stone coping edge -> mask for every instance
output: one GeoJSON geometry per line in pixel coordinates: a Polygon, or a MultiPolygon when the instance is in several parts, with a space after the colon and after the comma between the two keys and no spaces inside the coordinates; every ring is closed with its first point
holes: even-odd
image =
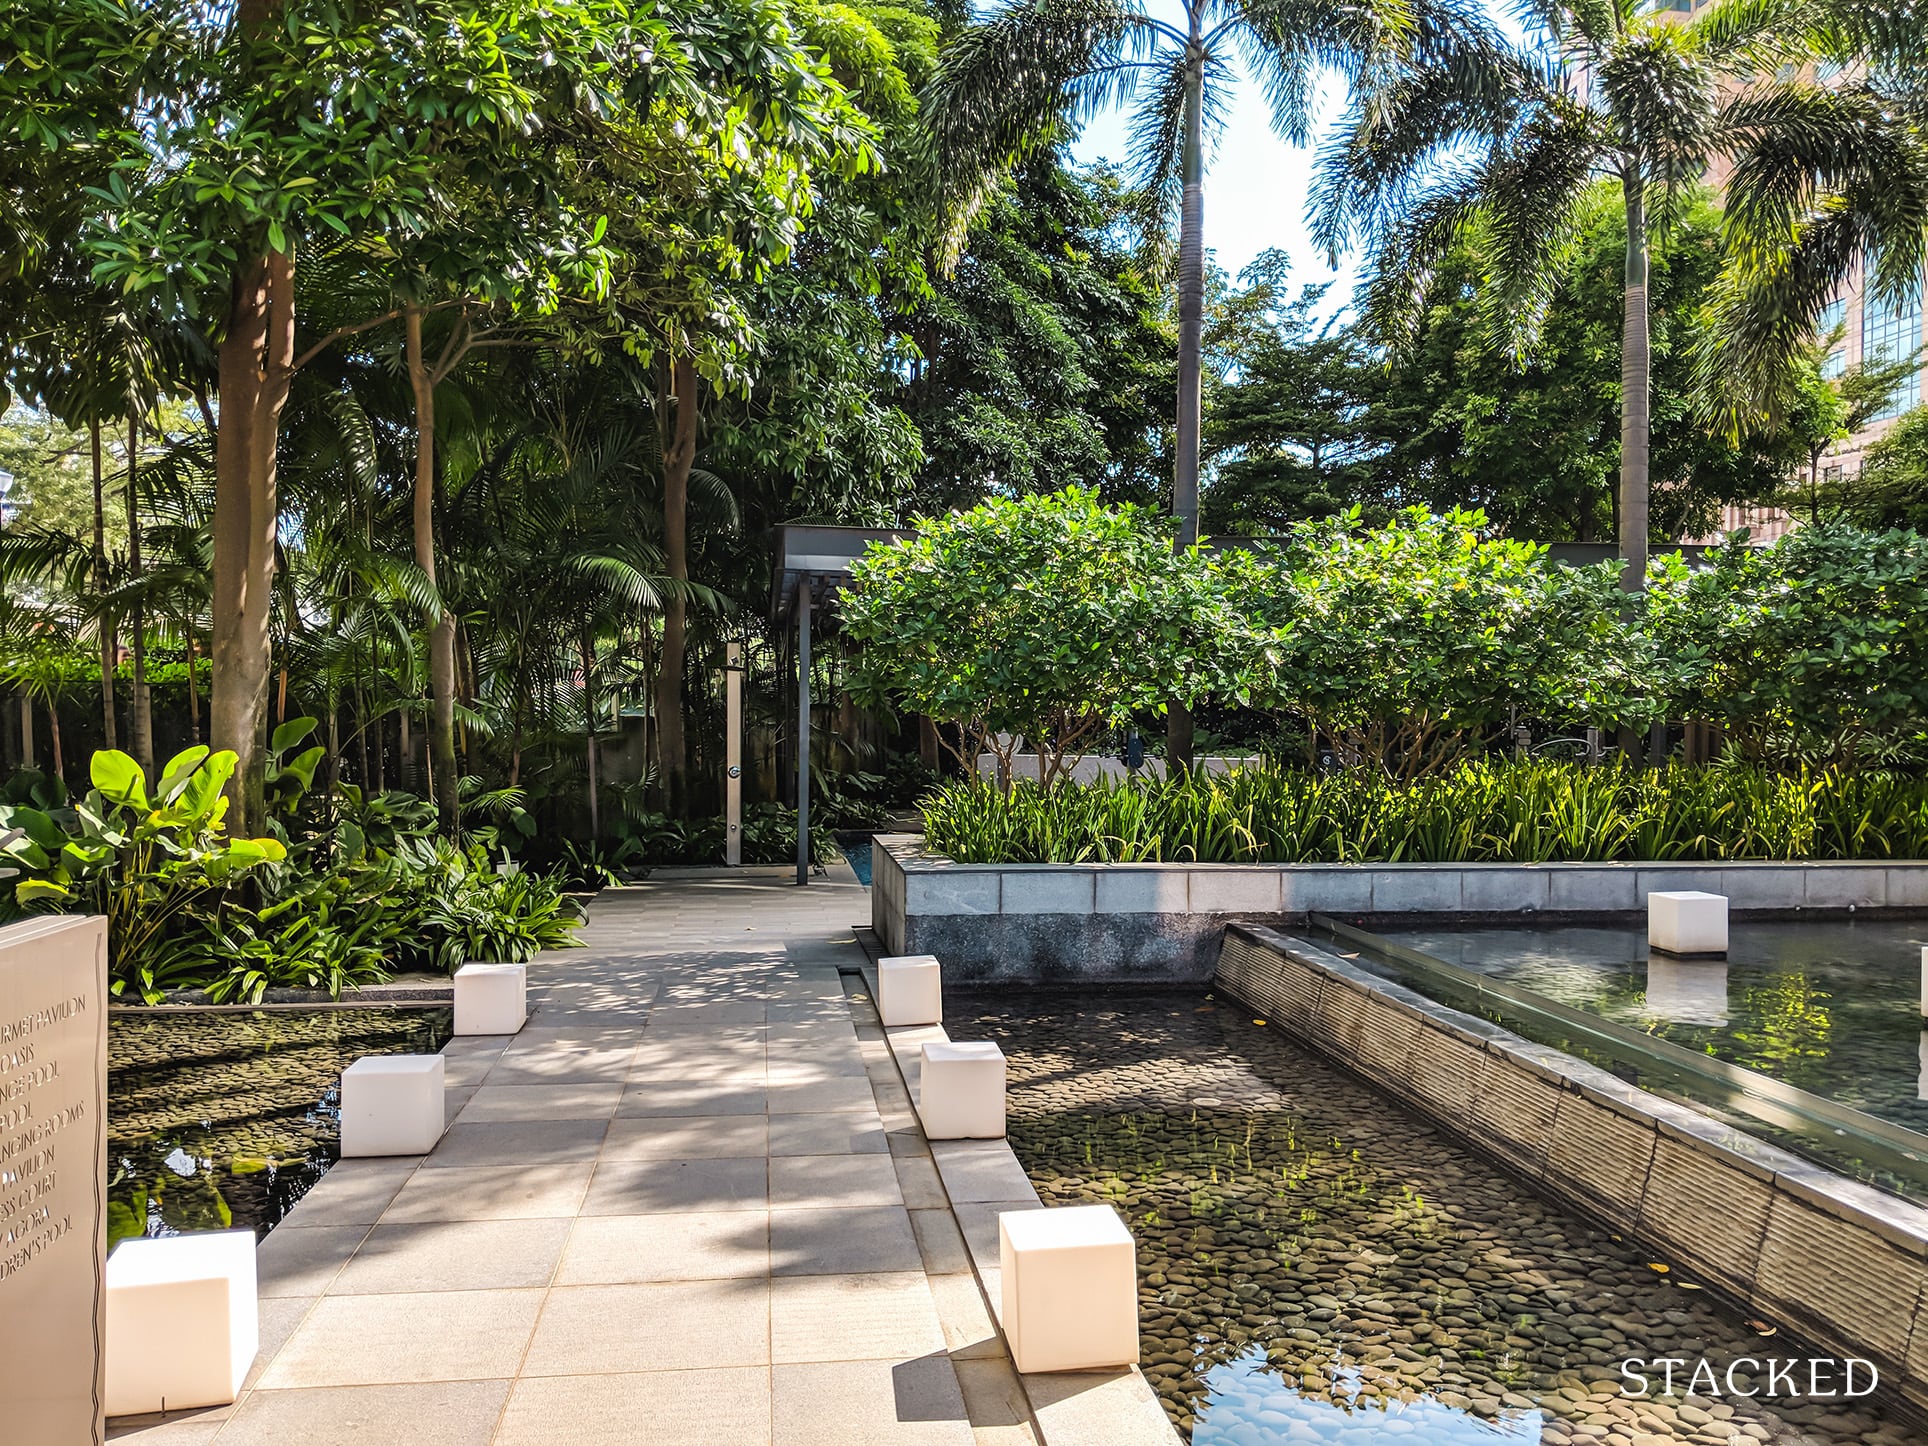
{"type": "Polygon", "coordinates": [[[1786,1320],[1815,1342],[1869,1358],[1916,1411],[1928,1406],[1928,1210],[1821,1167],[1679,1103],[1651,1094],[1569,1054],[1543,1046],[1350,964],[1310,943],[1261,926],[1228,926],[1214,985],[1289,1033],[1426,1114],[1541,1191],[1615,1230],[1636,1236],[1727,1295],[1762,1313],[1786,1320]]]}
{"type": "MultiPolygon", "coordinates": [[[[1120,1372],[1015,1373],[1030,1407],[1041,1446],[1181,1446],[1182,1439],[1149,1382],[1136,1364],[1120,1372]]],[[[992,1140],[928,1141],[932,1159],[962,1233],[975,1277],[998,1329],[1003,1330],[998,1215],[1006,1211],[1045,1209],[1006,1138],[992,1140]]],[[[940,1025],[883,1029],[894,1061],[915,1109],[921,1067],[921,1046],[926,1042],[949,1042],[948,1032],[940,1025]]],[[[878,997],[874,963],[863,972],[872,1000],[878,997]]]]}

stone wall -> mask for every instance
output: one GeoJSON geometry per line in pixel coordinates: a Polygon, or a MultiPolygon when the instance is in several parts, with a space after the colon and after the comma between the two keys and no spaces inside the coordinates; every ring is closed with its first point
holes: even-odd
{"type": "Polygon", "coordinates": [[[1916,1407],[1928,1404],[1928,1212],[1782,1151],[1686,1107],[1640,1090],[1598,1068],[1371,975],[1305,942],[1262,928],[1228,928],[1215,984],[1291,1034],[1400,1097],[1552,1196],[1642,1241],[1704,1281],[1764,1314],[1786,1322],[1819,1347],[1870,1358],[1916,1407]]]}
{"type": "Polygon", "coordinates": [[[1312,911],[1368,920],[1376,916],[1421,914],[1466,921],[1610,919],[1643,908],[1646,893],[1695,888],[1726,895],[1737,916],[1786,917],[1831,911],[1928,914],[1928,862],[1878,863],[1328,865],[1133,864],[967,865],[925,853],[920,835],[878,835],[873,850],[873,926],[891,953],[933,953],[943,961],[946,978],[964,982],[1015,980],[1046,982],[1196,982],[1211,978],[1226,925],[1242,921],[1287,928],[1301,926],[1312,911]]]}

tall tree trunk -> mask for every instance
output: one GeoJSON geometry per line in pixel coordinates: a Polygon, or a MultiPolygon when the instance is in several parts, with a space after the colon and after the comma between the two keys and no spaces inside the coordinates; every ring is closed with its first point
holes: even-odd
{"type": "MultiPolygon", "coordinates": [[[[1651,364],[1648,295],[1649,263],[1642,169],[1636,163],[1623,176],[1627,232],[1622,367],[1622,450],[1619,481],[1618,542],[1624,565],[1620,585],[1631,597],[1645,591],[1649,541],[1650,380],[1651,364]]],[[[1628,759],[1640,757],[1637,730],[1622,727],[1619,742],[1628,759]]],[[[1657,763],[1664,751],[1662,724],[1649,729],[1648,752],[1657,763]]]]}
{"type": "Polygon", "coordinates": [[[664,601],[664,637],[656,703],[664,791],[669,813],[679,814],[685,802],[687,764],[683,707],[684,660],[687,632],[687,602],[678,585],[688,580],[687,547],[688,483],[696,452],[699,384],[693,361],[680,356],[673,362],[671,392],[675,407],[673,429],[663,449],[664,533],[666,567],[673,586],[664,601]]]}
{"type": "MultiPolygon", "coordinates": [[[[429,621],[429,669],[432,704],[429,734],[430,795],[437,803],[443,832],[453,836],[460,827],[458,778],[454,731],[456,675],[455,660],[456,621],[445,606],[429,621]]],[[[412,515],[415,560],[431,584],[439,587],[434,547],[434,451],[435,443],[434,378],[423,351],[423,309],[413,305],[404,308],[405,357],[415,406],[416,449],[412,515]]]]}
{"type": "Polygon", "coordinates": [[[57,698],[50,696],[47,701],[50,726],[54,777],[64,782],[64,757],[62,733],[57,698]]]}
{"type": "Polygon", "coordinates": [[[198,680],[198,641],[191,616],[186,627],[188,645],[187,668],[187,693],[190,727],[190,745],[198,745],[201,741],[200,702],[198,680]]]}
{"type": "Polygon", "coordinates": [[[1650,374],[1651,364],[1648,300],[1649,260],[1643,186],[1637,169],[1623,179],[1628,236],[1626,254],[1622,370],[1622,450],[1619,479],[1618,542],[1624,566],[1622,588],[1631,593],[1644,592],[1649,549],[1650,374]]]}
{"type": "Polygon", "coordinates": [[[596,702],[593,677],[594,651],[589,631],[585,628],[578,639],[583,678],[583,695],[585,715],[586,794],[592,842],[600,837],[598,758],[596,735],[596,702]]]}
{"type": "MultiPolygon", "coordinates": [[[[115,685],[115,666],[118,652],[115,622],[108,608],[103,603],[97,621],[101,678],[101,696],[104,748],[118,748],[115,685]]],[[[93,500],[92,581],[97,594],[105,590],[107,577],[102,427],[97,419],[90,423],[93,500]]]]}
{"type": "MultiPolygon", "coordinates": [[[[265,822],[265,733],[272,646],[270,629],[278,513],[276,455],[278,427],[292,375],[295,322],[292,254],[275,252],[247,263],[235,276],[227,329],[219,351],[220,416],[216,440],[216,492],[213,528],[212,683],[209,716],[211,746],[235,752],[238,765],[230,785],[229,831],[244,836],[259,832],[265,822]]],[[[266,12],[257,3],[242,8],[266,12]]]]}
{"type": "MultiPolygon", "coordinates": [[[[1198,13],[1193,11],[1194,57],[1187,69],[1183,153],[1183,189],[1178,277],[1179,327],[1176,450],[1173,509],[1178,524],[1176,546],[1181,550],[1196,544],[1199,533],[1199,478],[1202,407],[1201,363],[1204,278],[1202,252],[1202,79],[1203,57],[1197,43],[1198,13]]],[[[1189,708],[1175,701],[1169,705],[1167,723],[1167,762],[1170,769],[1189,767],[1193,754],[1194,723],[1189,708]]]]}
{"type": "Polygon", "coordinates": [[[19,716],[21,736],[21,756],[23,768],[37,768],[32,695],[24,685],[19,691],[19,716]]]}
{"type": "MultiPolygon", "coordinates": [[[[145,673],[145,608],[137,600],[130,616],[130,637],[133,671],[131,722],[133,754],[149,778],[156,778],[151,696],[145,673]]],[[[128,563],[130,583],[138,589],[143,573],[138,504],[136,494],[139,417],[131,408],[128,420],[128,448],[126,506],[128,533],[128,563]]]]}

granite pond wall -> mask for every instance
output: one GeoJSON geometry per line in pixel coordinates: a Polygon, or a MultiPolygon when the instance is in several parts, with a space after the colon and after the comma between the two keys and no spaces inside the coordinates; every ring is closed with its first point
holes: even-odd
{"type": "Polygon", "coordinates": [[[1315,911],[1362,921],[1396,915],[1493,923],[1507,918],[1578,922],[1624,918],[1656,890],[1699,889],[1726,895],[1737,916],[1804,917],[1849,910],[1898,915],[1928,914],[1928,863],[1494,864],[1229,865],[1225,864],[960,864],[925,852],[922,835],[877,835],[873,848],[872,926],[890,954],[930,953],[942,960],[946,979],[958,982],[1200,982],[1212,978],[1226,926],[1241,922],[1294,929],[1315,911]]]}

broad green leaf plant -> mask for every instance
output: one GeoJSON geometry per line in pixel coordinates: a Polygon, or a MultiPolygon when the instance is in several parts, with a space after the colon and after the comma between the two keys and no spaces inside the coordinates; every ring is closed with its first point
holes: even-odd
{"type": "Polygon", "coordinates": [[[198,746],[175,755],[152,785],[136,761],[126,753],[104,749],[91,759],[92,790],[71,808],[73,823],[65,825],[52,814],[29,806],[0,807],[0,828],[21,831],[5,848],[5,856],[22,874],[13,887],[13,902],[22,910],[78,911],[102,915],[108,920],[114,993],[130,985],[144,997],[155,993],[181,943],[171,929],[182,916],[199,910],[218,914],[221,894],[239,874],[286,858],[285,845],[273,838],[230,838],[224,826],[229,804],[223,791],[236,766],[235,755],[198,746]]]}

